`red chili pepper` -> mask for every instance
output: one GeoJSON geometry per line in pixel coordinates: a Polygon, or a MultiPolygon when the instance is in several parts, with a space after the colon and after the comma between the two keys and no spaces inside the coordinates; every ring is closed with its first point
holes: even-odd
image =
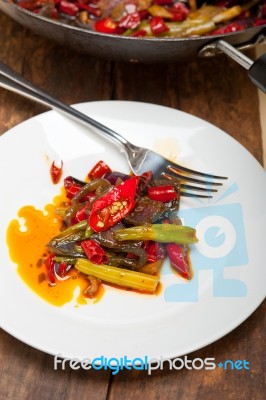
{"type": "Polygon", "coordinates": [[[64,179],[64,186],[66,193],[66,197],[70,199],[72,199],[75,195],[80,190],[82,186],[75,182],[75,180],[70,176],[69,176],[64,179]]]}
{"type": "Polygon", "coordinates": [[[105,195],[97,199],[93,204],[91,212],[89,219],[89,224],[92,229],[97,232],[101,232],[106,230],[111,227],[117,223],[134,208],[135,204],[135,198],[137,187],[139,181],[139,177],[135,176],[123,182],[119,186],[115,187],[105,195]]]}
{"type": "Polygon", "coordinates": [[[54,269],[55,265],[54,254],[52,254],[52,253],[48,255],[46,259],[46,269],[48,281],[52,284],[55,284],[56,282],[55,274],[54,269]]]}
{"type": "Polygon", "coordinates": [[[165,203],[169,202],[177,198],[177,194],[175,189],[173,185],[168,185],[166,186],[160,186],[152,187],[148,188],[148,195],[152,200],[159,201],[165,203]]]}
{"type": "Polygon", "coordinates": [[[133,29],[137,28],[141,21],[140,16],[138,12],[135,12],[131,14],[128,14],[122,18],[119,22],[119,27],[129,29],[133,29]]]}
{"type": "Polygon", "coordinates": [[[103,248],[95,241],[91,239],[89,239],[81,242],[81,246],[83,249],[87,257],[92,263],[99,264],[104,264],[107,262],[108,258],[103,248]]]}
{"type": "Polygon", "coordinates": [[[174,0],[154,0],[153,3],[153,4],[162,5],[172,5],[173,1],[174,0]]]}
{"type": "Polygon", "coordinates": [[[163,19],[164,18],[158,17],[154,17],[151,19],[150,26],[153,34],[157,35],[168,31],[169,29],[165,23],[163,19]]]}
{"type": "Polygon", "coordinates": [[[165,253],[164,248],[161,243],[149,241],[145,243],[144,248],[148,256],[148,262],[154,262],[165,258],[165,253]]]}
{"type": "Polygon", "coordinates": [[[95,22],[95,23],[94,27],[97,32],[110,34],[115,33],[116,33],[117,24],[110,19],[112,18],[105,18],[95,22]]]}
{"type": "Polygon", "coordinates": [[[63,169],[63,163],[61,160],[61,167],[58,167],[55,165],[55,161],[53,161],[53,162],[50,169],[50,173],[52,180],[53,183],[56,184],[58,183],[62,175],[63,169]]]}
{"type": "Polygon", "coordinates": [[[255,26],[260,26],[266,24],[266,18],[260,18],[259,20],[259,18],[255,20],[253,24],[255,26]]]}
{"type": "Polygon", "coordinates": [[[213,31],[212,30],[212,35],[214,35],[225,34],[234,32],[244,30],[245,28],[244,26],[236,22],[233,22],[229,24],[213,31]]]}
{"type": "MultiPolygon", "coordinates": [[[[70,199],[71,200],[79,191],[82,187],[82,185],[77,182],[76,182],[74,178],[70,176],[69,176],[64,179],[64,186],[66,194],[66,197],[70,199]]],[[[83,202],[89,201],[92,197],[96,197],[94,193],[88,193],[87,195],[83,197],[80,201],[83,202]]]]}
{"type": "Polygon", "coordinates": [[[174,4],[173,7],[168,10],[171,11],[172,15],[172,20],[177,21],[182,21],[186,19],[189,13],[189,9],[182,3],[180,2],[178,2],[174,4]]]}
{"type": "Polygon", "coordinates": [[[148,18],[150,14],[149,14],[148,10],[143,10],[139,11],[140,20],[143,21],[141,20],[146,19],[148,18]]]}
{"type": "Polygon", "coordinates": [[[187,279],[191,279],[191,271],[188,253],[186,247],[175,243],[167,243],[166,246],[167,253],[170,260],[171,265],[176,269],[176,271],[180,273],[183,277],[187,279]]]}
{"type": "Polygon", "coordinates": [[[143,37],[147,36],[147,31],[143,29],[139,30],[135,32],[134,32],[129,36],[136,37],[143,37]]]}
{"type": "Polygon", "coordinates": [[[99,18],[101,15],[101,10],[98,8],[92,7],[88,4],[86,4],[79,2],[75,2],[74,4],[79,8],[77,9],[84,10],[88,11],[88,13],[94,16],[99,18]]]}
{"type": "Polygon", "coordinates": [[[96,164],[91,170],[88,174],[88,177],[93,180],[93,179],[97,179],[101,178],[107,173],[111,172],[111,170],[109,166],[103,161],[102,160],[96,163],[96,164]]]}
{"type": "Polygon", "coordinates": [[[78,13],[79,9],[75,4],[65,0],[61,0],[59,4],[59,11],[66,14],[71,16],[75,16],[78,13]]]}
{"type": "Polygon", "coordinates": [[[60,277],[64,277],[66,275],[67,267],[67,263],[62,261],[63,262],[60,262],[58,269],[58,273],[60,277]]]}
{"type": "Polygon", "coordinates": [[[88,217],[88,213],[87,215],[86,211],[90,205],[86,204],[84,207],[77,211],[77,212],[75,216],[75,222],[80,222],[87,219],[88,217]]]}
{"type": "Polygon", "coordinates": [[[172,11],[172,20],[178,22],[184,21],[186,18],[186,14],[183,13],[179,11],[172,11]]]}

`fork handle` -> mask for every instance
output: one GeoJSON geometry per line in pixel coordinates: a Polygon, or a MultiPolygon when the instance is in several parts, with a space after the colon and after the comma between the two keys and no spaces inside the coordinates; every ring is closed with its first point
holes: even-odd
{"type": "Polygon", "coordinates": [[[21,75],[17,73],[4,63],[0,62],[0,86],[6,89],[14,92],[48,107],[57,111],[67,116],[73,120],[82,124],[90,128],[96,128],[95,132],[119,145],[124,149],[132,145],[123,137],[118,133],[106,126],[73,108],[62,102],[36,86],[22,77],[21,75]]]}

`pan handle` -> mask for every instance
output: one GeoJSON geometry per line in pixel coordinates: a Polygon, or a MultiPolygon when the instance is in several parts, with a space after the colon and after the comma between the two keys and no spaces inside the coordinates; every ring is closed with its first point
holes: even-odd
{"type": "MultiPolygon", "coordinates": [[[[254,61],[252,60],[226,41],[222,40],[219,40],[207,45],[200,50],[199,57],[209,57],[221,52],[224,53],[237,62],[248,71],[248,75],[252,82],[261,90],[266,94],[266,54],[264,54],[254,61]]],[[[265,43],[266,39],[265,35],[263,34],[257,38],[256,44],[261,43],[265,43]]]]}
{"type": "Polygon", "coordinates": [[[252,82],[261,90],[266,94],[266,54],[264,54],[258,58],[254,61],[242,53],[237,50],[232,46],[223,40],[219,40],[217,43],[217,47],[224,53],[244,67],[248,71],[248,75],[252,82]]]}

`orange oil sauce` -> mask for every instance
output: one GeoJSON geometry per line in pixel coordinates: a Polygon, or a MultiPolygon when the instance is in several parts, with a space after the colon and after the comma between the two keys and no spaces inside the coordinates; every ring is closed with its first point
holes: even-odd
{"type": "MultiPolygon", "coordinates": [[[[70,278],[64,281],[58,281],[53,287],[46,279],[45,257],[47,253],[46,245],[52,238],[60,232],[61,224],[61,218],[56,215],[56,209],[62,202],[68,200],[62,195],[55,197],[53,204],[49,204],[45,206],[44,211],[38,210],[31,206],[22,207],[18,212],[18,217],[24,219],[24,229],[21,229],[20,222],[16,219],[12,220],[9,224],[6,237],[10,255],[13,262],[17,264],[17,272],[26,284],[37,294],[50,303],[56,306],[60,306],[72,300],[75,289],[80,287],[80,294],[76,300],[78,304],[85,304],[87,303],[82,293],[89,284],[85,276],[74,269],[69,272],[70,278]]],[[[103,289],[99,293],[99,298],[103,293],[103,289]]]]}

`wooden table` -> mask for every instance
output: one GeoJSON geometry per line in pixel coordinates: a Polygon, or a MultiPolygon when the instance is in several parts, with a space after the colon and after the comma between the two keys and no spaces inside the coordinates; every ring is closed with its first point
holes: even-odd
{"type": "MultiPolygon", "coordinates": [[[[242,68],[224,57],[217,59],[196,61],[186,65],[156,65],[150,66],[132,65],[99,60],[92,57],[76,53],[35,35],[20,26],[4,15],[0,14],[0,38],[1,60],[9,65],[35,83],[69,104],[88,101],[105,100],[132,100],[160,104],[188,112],[207,120],[227,132],[242,144],[262,163],[262,145],[257,90],[253,87],[242,68]]],[[[207,372],[203,370],[157,371],[151,376],[142,371],[122,372],[113,377],[109,371],[75,371],[68,368],[64,371],[53,371],[53,357],[36,350],[15,339],[4,331],[0,331],[0,399],[20,400],[87,399],[172,399],[187,400],[201,398],[206,400],[219,399],[246,399],[263,400],[263,339],[265,319],[265,302],[240,326],[222,339],[190,355],[192,359],[198,357],[215,357],[215,359],[245,359],[250,362],[250,370],[226,371],[218,368],[207,372]]],[[[44,108],[0,88],[0,134],[24,120],[44,111],[44,108]]]]}

